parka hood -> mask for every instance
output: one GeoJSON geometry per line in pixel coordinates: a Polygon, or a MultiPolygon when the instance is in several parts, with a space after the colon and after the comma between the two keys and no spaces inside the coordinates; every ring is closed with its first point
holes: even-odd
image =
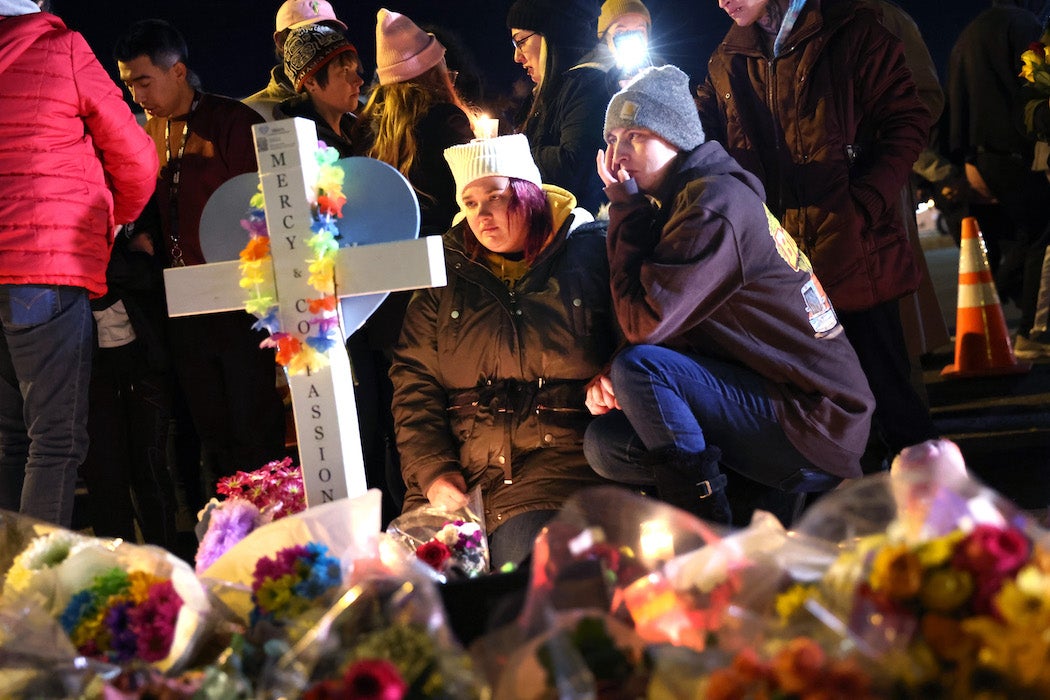
{"type": "MultiPolygon", "coordinates": [[[[36,12],[17,16],[10,16],[0,21],[0,68],[0,72],[6,70],[9,65],[23,54],[41,35],[56,29],[65,29],[65,25],[60,18],[52,14],[36,12]]],[[[0,17],[4,13],[0,11],[0,17]]]]}
{"type": "Polygon", "coordinates": [[[657,198],[662,202],[682,190],[686,183],[704,177],[730,176],[736,179],[753,191],[761,201],[766,200],[764,187],[758,177],[743,168],[724,148],[719,142],[709,141],[688,152],[684,152],[679,155],[677,168],[661,187],[657,198]]]}

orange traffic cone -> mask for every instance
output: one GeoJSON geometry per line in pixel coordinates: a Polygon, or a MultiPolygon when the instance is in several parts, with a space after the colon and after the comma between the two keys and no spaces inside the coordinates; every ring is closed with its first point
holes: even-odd
{"type": "Polygon", "coordinates": [[[983,238],[974,217],[966,217],[962,223],[958,291],[955,355],[955,362],[941,370],[944,377],[969,377],[1025,373],[1031,369],[1031,363],[1016,360],[1013,353],[1001,305],[993,282],[983,238]]]}

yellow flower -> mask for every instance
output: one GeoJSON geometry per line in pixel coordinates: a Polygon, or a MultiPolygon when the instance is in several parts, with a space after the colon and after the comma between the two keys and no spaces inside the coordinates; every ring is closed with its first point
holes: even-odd
{"type": "Polygon", "coordinates": [[[1044,669],[1050,662],[1050,636],[1045,631],[1041,634],[1033,635],[1031,630],[1015,628],[1001,623],[989,617],[978,617],[965,620],[961,623],[962,629],[980,640],[977,662],[981,666],[994,669],[1023,686],[1032,686],[1041,676],[1045,675],[1044,669]]]}
{"type": "Polygon", "coordinates": [[[149,589],[152,584],[159,580],[144,571],[132,571],[128,573],[129,583],[129,590],[127,594],[128,598],[136,605],[143,603],[149,598],[149,589]]]}
{"type": "Polygon", "coordinates": [[[876,553],[872,566],[870,581],[873,589],[885,593],[892,598],[900,600],[910,599],[920,591],[923,571],[918,558],[905,544],[885,546],[876,553]]]}
{"type": "Polygon", "coordinates": [[[1015,580],[1007,580],[995,597],[995,602],[1003,618],[1007,624],[1035,632],[1050,630],[1050,574],[1045,573],[1033,566],[1027,565],[1020,570],[1015,580]]]}
{"type": "Polygon", "coordinates": [[[288,605],[292,598],[291,587],[296,581],[295,577],[289,573],[277,579],[266,581],[256,592],[256,602],[261,609],[268,612],[281,611],[288,605]]]}
{"type": "Polygon", "coordinates": [[[939,567],[947,563],[951,558],[958,543],[964,539],[966,534],[959,530],[955,530],[944,536],[936,538],[924,543],[917,548],[916,554],[922,566],[927,569],[939,567]]]}
{"type": "Polygon", "coordinates": [[[817,590],[814,586],[796,584],[778,596],[775,602],[776,610],[782,622],[786,623],[798,613],[808,599],[819,596],[817,590]]]}
{"type": "Polygon", "coordinates": [[[967,572],[949,568],[941,568],[928,573],[923,581],[920,593],[920,598],[923,605],[933,611],[946,613],[955,610],[969,600],[974,590],[974,581],[972,575],[967,572]]]}

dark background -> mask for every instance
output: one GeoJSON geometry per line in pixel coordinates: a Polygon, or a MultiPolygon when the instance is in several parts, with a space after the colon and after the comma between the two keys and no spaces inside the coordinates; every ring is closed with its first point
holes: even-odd
{"type": "MultiPolygon", "coordinates": [[[[134,20],[152,17],[167,19],[183,31],[190,49],[190,65],[201,77],[205,90],[240,98],[264,87],[270,67],[276,62],[272,41],[274,19],[280,0],[107,0],[53,0],[53,11],[86,37],[103,64],[116,77],[116,65],[112,58],[112,45],[134,20]]],[[[484,78],[484,102],[511,91],[512,83],[525,75],[514,61],[504,18],[512,0],[427,0],[369,3],[350,0],[331,0],[337,14],[349,25],[348,36],[357,45],[366,69],[366,82],[371,78],[374,58],[375,16],[380,7],[404,13],[421,26],[434,24],[456,33],[472,54],[484,78]]],[[[687,72],[696,83],[705,76],[707,58],[728,29],[729,19],[714,0],[645,0],[653,17],[654,50],[687,72]]],[[[989,0],[955,0],[947,3],[928,0],[901,0],[899,4],[912,14],[929,45],[943,83],[949,51],[960,31],[979,11],[990,5],[989,0]]]]}

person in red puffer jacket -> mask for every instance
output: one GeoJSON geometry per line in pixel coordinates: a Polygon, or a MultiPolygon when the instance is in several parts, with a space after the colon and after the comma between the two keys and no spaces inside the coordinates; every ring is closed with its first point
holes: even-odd
{"type": "Polygon", "coordinates": [[[106,292],[106,269],[113,241],[121,226],[137,218],[153,191],[158,159],[151,140],[137,124],[121,93],[83,38],[32,0],[0,0],[0,157],[0,303],[0,507],[70,527],[77,470],[87,451],[86,410],[93,341],[90,299],[106,292]]]}

